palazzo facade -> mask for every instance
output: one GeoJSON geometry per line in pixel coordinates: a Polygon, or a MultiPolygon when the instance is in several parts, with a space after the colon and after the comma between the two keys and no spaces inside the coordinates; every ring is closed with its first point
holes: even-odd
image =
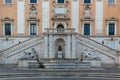
{"type": "Polygon", "coordinates": [[[22,58],[25,53],[31,53],[34,48],[36,52],[39,60],[44,59],[77,59],[81,61],[79,62],[90,62],[93,67],[97,64],[98,66],[96,67],[112,67],[119,66],[120,60],[119,56],[120,46],[120,12],[120,0],[0,0],[0,63],[3,64],[16,64],[18,63],[20,58],[22,58]]]}

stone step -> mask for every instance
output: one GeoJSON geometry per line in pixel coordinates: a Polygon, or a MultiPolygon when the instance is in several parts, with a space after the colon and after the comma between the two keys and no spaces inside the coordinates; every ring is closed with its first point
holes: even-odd
{"type": "Polygon", "coordinates": [[[0,67],[9,68],[13,67],[16,68],[17,68],[17,64],[0,64],[0,67]]]}
{"type": "Polygon", "coordinates": [[[81,62],[83,63],[77,62],[45,62],[47,63],[43,63],[43,65],[45,68],[58,69],[73,69],[86,68],[90,68],[90,63],[86,62],[88,63],[84,62],[86,63],[81,62]]]}
{"type": "Polygon", "coordinates": [[[119,80],[120,78],[120,74],[118,73],[83,73],[77,72],[79,73],[73,72],[72,73],[70,72],[71,73],[65,72],[59,73],[61,72],[56,73],[52,72],[54,73],[49,72],[45,73],[41,72],[43,73],[39,72],[41,73],[16,73],[18,74],[14,73],[0,74],[0,77],[1,79],[6,78],[17,77],[15,78],[20,77],[18,78],[23,77],[27,77],[25,78],[30,77],[40,77],[40,76],[45,78],[46,77],[51,77],[49,76],[54,77],[65,77],[63,78],[68,77],[72,77],[70,78],[75,77],[81,77],[94,78],[114,78],[114,80],[116,79],[119,80]]]}

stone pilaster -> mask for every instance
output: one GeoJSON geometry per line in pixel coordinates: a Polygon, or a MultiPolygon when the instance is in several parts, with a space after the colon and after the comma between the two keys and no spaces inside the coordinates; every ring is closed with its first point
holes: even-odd
{"type": "Polygon", "coordinates": [[[72,58],[75,58],[76,57],[75,46],[76,46],[75,43],[75,35],[72,35],[72,47],[71,45],[72,49],[72,58]]]}
{"type": "Polygon", "coordinates": [[[54,58],[53,53],[53,36],[51,35],[49,35],[49,58],[54,58]]]}
{"type": "Polygon", "coordinates": [[[44,58],[48,58],[49,57],[48,50],[48,36],[46,34],[44,37],[44,58]]]}
{"type": "Polygon", "coordinates": [[[71,58],[71,36],[69,35],[67,35],[67,39],[66,43],[67,47],[66,50],[65,58],[71,58]]]}

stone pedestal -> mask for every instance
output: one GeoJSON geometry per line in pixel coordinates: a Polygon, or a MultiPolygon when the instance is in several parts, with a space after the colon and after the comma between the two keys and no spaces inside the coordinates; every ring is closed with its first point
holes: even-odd
{"type": "Polygon", "coordinates": [[[44,58],[49,58],[48,49],[49,48],[48,45],[48,36],[46,35],[44,35],[44,49],[43,47],[44,51],[44,58]]]}
{"type": "Polygon", "coordinates": [[[39,67],[39,63],[35,60],[19,60],[18,65],[19,68],[38,68],[39,67]]]}

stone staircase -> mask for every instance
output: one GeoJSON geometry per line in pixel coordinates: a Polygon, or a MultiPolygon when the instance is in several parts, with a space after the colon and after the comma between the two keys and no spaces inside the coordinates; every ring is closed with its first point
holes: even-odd
{"type": "MultiPolygon", "coordinates": [[[[42,38],[45,36],[41,35],[36,37],[35,37],[28,40],[24,42],[17,45],[11,47],[1,52],[0,53],[0,63],[4,64],[6,60],[10,60],[8,59],[12,57],[16,58],[12,60],[14,61],[18,59],[18,58],[15,57],[15,55],[21,53],[19,52],[23,52],[23,51],[38,45],[44,40],[46,40],[42,38]]],[[[77,43],[78,43],[84,46],[94,50],[111,58],[115,61],[116,64],[117,62],[117,51],[113,49],[99,43],[93,40],[83,36],[77,33],[75,33],[76,35],[76,39],[77,43]]],[[[42,61],[41,59],[41,62],[45,68],[67,68],[71,69],[76,68],[88,68],[90,67],[90,63],[88,62],[81,62],[77,59],[66,60],[62,59],[64,60],[60,59],[62,60],[57,59],[59,60],[53,60],[51,59],[47,60],[43,59],[42,61]]],[[[44,47],[43,45],[42,47],[44,47]]]]}
{"type": "Polygon", "coordinates": [[[23,51],[35,46],[39,44],[41,41],[43,37],[42,36],[44,35],[39,35],[39,36],[32,38],[26,41],[22,42],[21,43],[11,47],[7,49],[5,49],[5,50],[0,52],[0,63],[4,64],[6,62],[4,61],[11,57],[17,54],[18,54],[23,51]]]}
{"type": "Polygon", "coordinates": [[[91,39],[86,37],[79,34],[77,36],[77,42],[85,46],[95,50],[96,51],[97,51],[105,55],[106,55],[111,58],[115,60],[116,61],[117,61],[117,57],[116,59],[117,55],[117,51],[107,46],[101,44],[91,39]]]}

